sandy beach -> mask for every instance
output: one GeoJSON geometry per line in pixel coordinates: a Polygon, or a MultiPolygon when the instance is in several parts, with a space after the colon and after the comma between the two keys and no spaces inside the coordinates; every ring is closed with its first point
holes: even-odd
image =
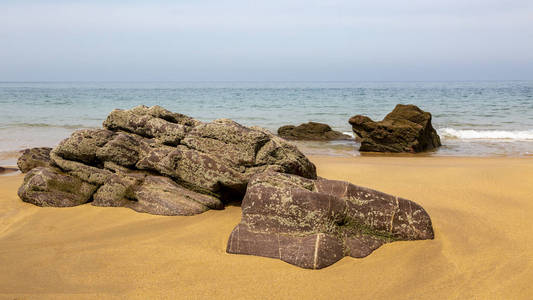
{"type": "Polygon", "coordinates": [[[86,205],[70,208],[41,208],[19,201],[16,192],[23,178],[21,174],[0,176],[0,299],[134,298],[145,299],[157,297],[172,299],[181,298],[271,299],[278,298],[333,299],[527,299],[533,292],[530,280],[533,276],[533,188],[533,159],[524,158],[381,157],[311,157],[320,176],[347,181],[404,197],[422,205],[431,216],[436,234],[435,240],[391,243],[383,246],[365,259],[346,258],[323,270],[305,270],[275,259],[227,254],[225,250],[228,236],[240,219],[240,208],[232,205],[221,211],[210,211],[193,217],[165,217],[138,213],[126,208],[105,208],[86,205]]]}

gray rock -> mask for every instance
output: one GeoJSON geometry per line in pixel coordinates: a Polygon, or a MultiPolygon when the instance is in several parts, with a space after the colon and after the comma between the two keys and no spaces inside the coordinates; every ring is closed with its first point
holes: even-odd
{"type": "Polygon", "coordinates": [[[162,215],[192,215],[201,213],[210,209],[222,209],[224,206],[222,201],[213,196],[194,192],[179,185],[167,177],[150,175],[151,174],[140,172],[126,174],[122,173],[110,176],[94,195],[93,205],[100,206],[128,207],[140,212],[162,215]]]}
{"type": "MultiPolygon", "coordinates": [[[[48,172],[53,173],[59,170],[64,181],[69,177],[74,181],[78,180],[95,187],[89,198],[94,197],[94,205],[105,206],[124,206],[143,212],[166,215],[189,215],[203,212],[208,209],[221,209],[225,201],[243,199],[249,179],[255,174],[268,170],[300,175],[309,178],[316,178],[315,166],[295,147],[262,129],[246,127],[227,119],[216,120],[210,123],[204,123],[181,114],[173,113],[157,106],[151,107],[139,106],[129,110],[113,110],[105,121],[103,129],[88,129],[76,131],[50,152],[48,172]]],[[[21,192],[30,203],[39,202],[31,199],[34,181],[29,181],[21,187],[21,192]]],[[[44,184],[40,189],[51,194],[58,192],[44,184]]],[[[57,194],[58,207],[63,205],[62,194],[57,194]]],[[[46,204],[53,206],[53,197],[48,197],[46,204]]]]}

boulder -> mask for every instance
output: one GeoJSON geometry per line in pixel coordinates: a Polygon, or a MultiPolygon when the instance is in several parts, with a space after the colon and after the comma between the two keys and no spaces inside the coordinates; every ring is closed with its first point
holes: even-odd
{"type": "Polygon", "coordinates": [[[345,140],[352,139],[352,137],[337,131],[332,130],[330,126],[326,124],[313,122],[308,122],[298,126],[288,125],[283,126],[278,129],[278,135],[283,138],[291,140],[315,140],[319,141],[338,140],[345,140]]]}
{"type": "Polygon", "coordinates": [[[222,209],[225,201],[241,200],[251,177],[266,170],[299,175],[308,178],[316,178],[315,166],[294,146],[262,129],[245,127],[231,120],[223,119],[205,123],[181,114],[174,113],[157,106],[150,107],[139,106],[132,109],[112,111],[104,122],[104,128],[78,130],[51,151],[29,150],[19,160],[19,166],[23,165],[26,172],[39,162],[47,162],[44,167],[28,174],[18,193],[23,200],[37,205],[56,206],[70,206],[82,204],[92,200],[93,205],[114,207],[119,206],[128,207],[140,212],[164,215],[192,215],[211,209],[222,209]],[[83,190],[75,191],[76,186],[83,190]]]}
{"type": "Polygon", "coordinates": [[[361,145],[359,151],[368,152],[408,152],[413,153],[431,150],[441,146],[440,138],[431,123],[431,114],[422,110],[414,105],[406,105],[398,104],[382,121],[376,122],[365,116],[357,115],[350,118],[349,122],[352,126],[353,131],[361,140],[361,145]]]}
{"type": "Polygon", "coordinates": [[[23,184],[18,191],[19,197],[25,202],[40,206],[68,207],[80,205],[86,203],[90,200],[92,195],[96,190],[96,186],[88,183],[74,176],[69,175],[56,168],[50,167],[37,167],[31,170],[25,175],[23,184]]]}
{"type": "Polygon", "coordinates": [[[346,256],[359,258],[366,256],[385,243],[401,240],[433,239],[434,234],[430,217],[422,207],[412,201],[341,181],[322,179],[308,179],[296,175],[271,172],[264,172],[254,176],[248,185],[246,195],[242,202],[242,219],[232,232],[227,245],[227,253],[255,255],[276,258],[303,268],[318,269],[326,267],[346,256]]]}
{"type": "Polygon", "coordinates": [[[35,148],[25,149],[21,151],[21,155],[18,160],[17,163],[19,169],[22,173],[26,173],[34,168],[39,167],[49,166],[50,162],[50,152],[53,148],[43,147],[35,148]]]}

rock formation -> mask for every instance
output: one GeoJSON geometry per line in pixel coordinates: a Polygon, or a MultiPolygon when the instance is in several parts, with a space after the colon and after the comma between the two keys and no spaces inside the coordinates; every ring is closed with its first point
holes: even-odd
{"type": "Polygon", "coordinates": [[[39,149],[25,150],[18,163],[21,170],[29,172],[19,190],[19,195],[23,201],[42,206],[73,206],[92,201],[92,205],[129,207],[137,211],[163,215],[189,215],[201,213],[209,209],[221,209],[227,200],[243,198],[249,179],[255,174],[268,170],[299,175],[308,178],[316,178],[315,166],[294,146],[260,128],[248,128],[230,120],[222,119],[207,123],[200,122],[187,116],[171,112],[157,106],[151,107],[139,106],[129,110],[113,110],[104,122],[104,128],[79,130],[63,141],[49,153],[49,161],[45,150],[39,149]]]}
{"type": "Polygon", "coordinates": [[[260,128],[248,128],[226,118],[206,123],[157,107],[139,106],[129,110],[113,110],[104,122],[104,128],[78,130],[52,150],[40,148],[26,150],[18,161],[19,168],[27,173],[18,193],[22,200],[40,206],[70,207],[90,202],[96,206],[127,207],[139,212],[163,215],[196,215],[210,209],[220,209],[230,200],[242,201],[242,220],[233,231],[228,241],[227,252],[257,255],[276,258],[304,268],[319,269],[332,264],[345,256],[364,257],[384,243],[398,240],[433,239],[431,220],[423,208],[413,202],[345,182],[317,178],[315,167],[296,147],[260,128]]]}
{"type": "Polygon", "coordinates": [[[278,129],[278,135],[286,139],[293,140],[314,140],[321,141],[351,139],[352,137],[344,134],[340,132],[332,130],[330,126],[326,124],[313,122],[308,122],[298,126],[288,125],[283,126],[278,129]]]}
{"type": "Polygon", "coordinates": [[[424,209],[414,202],[344,182],[320,178],[313,180],[294,175],[271,172],[264,172],[253,177],[248,186],[246,194],[242,202],[242,218],[231,234],[227,246],[227,252],[232,253],[257,255],[279,259],[302,268],[318,269],[329,266],[345,256],[364,257],[385,243],[401,240],[433,239],[434,235],[430,218],[424,209]]]}
{"type": "Polygon", "coordinates": [[[406,105],[398,104],[382,121],[376,122],[365,116],[357,115],[350,118],[349,122],[352,126],[353,131],[357,136],[361,138],[361,144],[360,151],[377,152],[408,152],[415,153],[434,149],[441,146],[440,138],[431,123],[431,113],[423,111],[415,105],[406,105]]]}

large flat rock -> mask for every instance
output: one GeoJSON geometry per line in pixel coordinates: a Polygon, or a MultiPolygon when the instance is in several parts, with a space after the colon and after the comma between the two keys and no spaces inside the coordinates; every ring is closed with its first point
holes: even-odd
{"type": "Polygon", "coordinates": [[[257,255],[279,259],[302,268],[317,269],[327,267],[345,256],[364,257],[385,243],[401,240],[433,239],[434,235],[430,217],[422,207],[412,201],[341,181],[330,180],[321,178],[314,180],[294,175],[271,172],[265,172],[255,176],[250,183],[242,203],[242,219],[232,232],[227,245],[227,252],[231,253],[257,255]]]}

